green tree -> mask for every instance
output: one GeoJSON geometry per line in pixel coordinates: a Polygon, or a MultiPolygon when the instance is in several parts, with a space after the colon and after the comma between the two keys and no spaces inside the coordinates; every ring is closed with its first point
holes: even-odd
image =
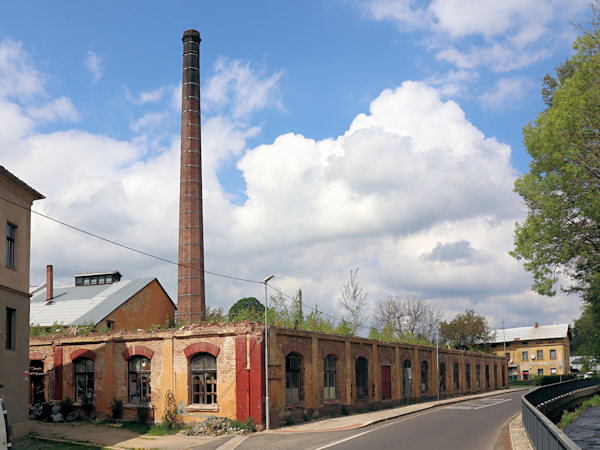
{"type": "Polygon", "coordinates": [[[247,297],[239,300],[229,309],[228,316],[230,321],[250,320],[253,321],[264,321],[264,312],[265,308],[263,304],[254,297],[247,297]]]}
{"type": "Polygon", "coordinates": [[[544,295],[555,295],[560,275],[568,282],[560,288],[565,292],[579,294],[584,302],[584,313],[589,315],[598,323],[600,315],[600,153],[598,148],[600,141],[600,4],[596,1],[592,6],[594,17],[588,30],[583,31],[574,43],[575,55],[557,68],[556,76],[546,75],[543,80],[542,94],[547,107],[534,121],[523,128],[524,142],[531,157],[530,170],[515,181],[515,190],[523,199],[528,209],[528,215],[524,222],[516,224],[514,248],[511,255],[524,261],[524,266],[533,276],[532,290],[544,295]]]}
{"type": "Polygon", "coordinates": [[[576,355],[582,355],[590,357],[600,362],[600,328],[598,325],[598,318],[600,315],[596,310],[599,305],[587,305],[583,308],[581,317],[575,321],[573,332],[573,339],[571,347],[571,354],[576,355]]]}
{"type": "Polygon", "coordinates": [[[495,332],[490,329],[484,316],[476,314],[473,309],[469,308],[463,313],[459,313],[452,321],[448,322],[444,321],[440,323],[440,340],[457,349],[468,350],[473,350],[480,349],[495,338],[495,332]]]}

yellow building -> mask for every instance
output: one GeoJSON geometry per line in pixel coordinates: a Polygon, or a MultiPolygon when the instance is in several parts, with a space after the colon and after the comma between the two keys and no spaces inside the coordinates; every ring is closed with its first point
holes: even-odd
{"type": "Polygon", "coordinates": [[[7,407],[9,427],[13,437],[17,437],[27,432],[27,404],[29,337],[29,292],[31,209],[33,201],[45,198],[41,194],[0,166],[0,224],[6,235],[0,243],[0,384],[4,385],[0,390],[0,397],[4,398],[7,407]]]}
{"type": "Polygon", "coordinates": [[[508,367],[510,380],[527,379],[532,376],[557,375],[568,373],[570,369],[569,359],[570,355],[570,343],[572,339],[572,332],[569,324],[540,325],[536,322],[534,326],[503,329],[496,330],[496,338],[491,344],[491,351],[499,356],[505,356],[509,361],[508,367]]]}

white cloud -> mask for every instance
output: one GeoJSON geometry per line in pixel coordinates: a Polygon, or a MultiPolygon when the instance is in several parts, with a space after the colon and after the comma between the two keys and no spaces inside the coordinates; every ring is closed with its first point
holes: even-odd
{"type": "Polygon", "coordinates": [[[29,107],[28,112],[31,117],[47,122],[50,122],[59,119],[75,122],[79,121],[79,115],[76,109],[70,100],[65,97],[60,97],[53,100],[49,103],[41,107],[29,107]]]}
{"type": "Polygon", "coordinates": [[[23,48],[23,44],[12,41],[8,38],[0,42],[0,98],[13,97],[21,100],[31,98],[32,95],[44,93],[42,76],[29,61],[29,56],[23,48]]]}
{"type": "Polygon", "coordinates": [[[102,58],[94,52],[90,50],[87,54],[86,62],[86,66],[88,70],[92,76],[92,81],[95,83],[99,81],[102,78],[104,70],[104,62],[102,58]]]}
{"type": "MultiPolygon", "coordinates": [[[[370,302],[389,294],[418,293],[450,315],[471,306],[490,317],[503,317],[505,306],[528,301],[540,308],[534,312],[541,324],[570,315],[572,306],[551,299],[545,311],[542,300],[529,293],[529,277],[518,262],[509,257],[514,222],[523,217],[518,197],[511,191],[516,173],[510,164],[510,148],[476,129],[456,102],[444,101],[439,90],[420,82],[405,82],[399,88],[383,91],[371,104],[368,112],[355,117],[345,132],[331,139],[318,140],[292,133],[281,135],[274,142],[247,149],[247,140],[259,131],[246,120],[251,112],[278,104],[277,81],[280,77],[251,70],[247,64],[223,62],[212,81],[209,103],[220,112],[203,118],[203,167],[206,270],[259,280],[272,273],[276,275],[275,284],[290,293],[302,287],[306,304],[339,315],[338,293],[351,268],[360,267],[360,280],[368,291],[370,302]],[[236,204],[219,182],[218,173],[224,164],[235,162],[245,181],[247,200],[236,204]],[[242,98],[256,92],[255,100],[242,98]],[[246,104],[238,109],[237,99],[246,104]]],[[[47,197],[33,206],[36,210],[105,237],[173,261],[177,260],[179,141],[176,133],[157,142],[151,131],[158,128],[164,113],[148,113],[131,123],[139,136],[129,142],[78,130],[39,134],[20,106],[0,100],[0,119],[6,118],[12,129],[0,128],[0,153],[8,168],[47,197]]],[[[32,283],[43,282],[46,264],[54,264],[57,282],[68,283],[75,273],[119,268],[126,278],[156,275],[175,299],[176,295],[176,267],[109,244],[34,216],[32,238],[32,283]]],[[[263,297],[262,286],[207,275],[207,302],[227,307],[241,296],[263,297]]]]}
{"type": "Polygon", "coordinates": [[[521,78],[500,78],[495,84],[492,89],[480,95],[479,99],[483,106],[492,109],[497,110],[504,109],[521,100],[526,90],[530,87],[530,83],[526,80],[521,78]]]}
{"type": "Polygon", "coordinates": [[[434,51],[439,59],[446,61],[461,69],[485,67],[497,72],[503,72],[524,67],[548,56],[557,45],[570,44],[571,39],[565,39],[565,35],[552,31],[557,22],[566,27],[588,6],[586,1],[563,2],[556,0],[483,0],[479,1],[465,0],[442,0],[420,1],[394,0],[374,0],[362,5],[374,20],[388,20],[397,23],[402,29],[415,30],[426,30],[429,34],[427,41],[428,49],[434,51]]]}
{"type": "Polygon", "coordinates": [[[230,61],[221,56],[215,64],[214,70],[215,74],[207,81],[203,96],[209,108],[219,109],[229,107],[234,118],[243,118],[256,111],[268,106],[282,108],[279,92],[279,80],[282,75],[281,71],[270,75],[266,75],[260,71],[254,70],[249,62],[244,63],[240,60],[230,61]]]}

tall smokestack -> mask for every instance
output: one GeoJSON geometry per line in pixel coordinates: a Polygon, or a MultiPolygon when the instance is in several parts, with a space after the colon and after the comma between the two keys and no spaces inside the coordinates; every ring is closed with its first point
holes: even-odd
{"type": "Polygon", "coordinates": [[[47,277],[46,288],[47,296],[46,301],[48,302],[52,300],[53,298],[53,266],[51,265],[47,265],[47,277]]]}
{"type": "Polygon", "coordinates": [[[201,156],[199,56],[200,33],[195,30],[186,30],[183,36],[182,120],[181,135],[180,200],[179,233],[178,302],[178,320],[182,323],[189,323],[205,321],[205,290],[204,267],[201,156]]]}

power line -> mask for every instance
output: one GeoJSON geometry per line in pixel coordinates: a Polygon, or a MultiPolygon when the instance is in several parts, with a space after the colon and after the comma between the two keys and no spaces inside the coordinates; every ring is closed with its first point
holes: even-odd
{"type": "MultiPolygon", "coordinates": [[[[192,269],[193,270],[198,270],[194,267],[191,267],[162,257],[151,254],[135,248],[98,235],[80,228],[31,209],[21,205],[3,197],[0,197],[0,199],[18,207],[28,210],[32,213],[59,224],[79,232],[114,245],[143,255],[152,258],[174,265],[192,269]]],[[[253,280],[204,270],[204,273],[210,274],[212,275],[244,282],[263,284],[262,281],[253,280]]]]}
{"type": "MultiPolygon", "coordinates": [[[[31,212],[46,219],[84,234],[125,249],[169,264],[185,267],[194,270],[198,269],[155,255],[115,241],[85,230],[29,208],[0,196],[0,200],[3,200],[11,204],[31,212]]],[[[205,270],[204,273],[224,278],[245,282],[259,284],[264,284],[263,281],[248,279],[205,270]]],[[[302,304],[313,311],[318,312],[331,319],[342,323],[344,320],[329,314],[323,311],[319,311],[307,304],[302,304]]],[[[269,284],[269,287],[290,300],[294,300],[294,298],[279,288],[269,284]]],[[[357,324],[360,328],[365,329],[370,328],[365,325],[357,324]]]]}

